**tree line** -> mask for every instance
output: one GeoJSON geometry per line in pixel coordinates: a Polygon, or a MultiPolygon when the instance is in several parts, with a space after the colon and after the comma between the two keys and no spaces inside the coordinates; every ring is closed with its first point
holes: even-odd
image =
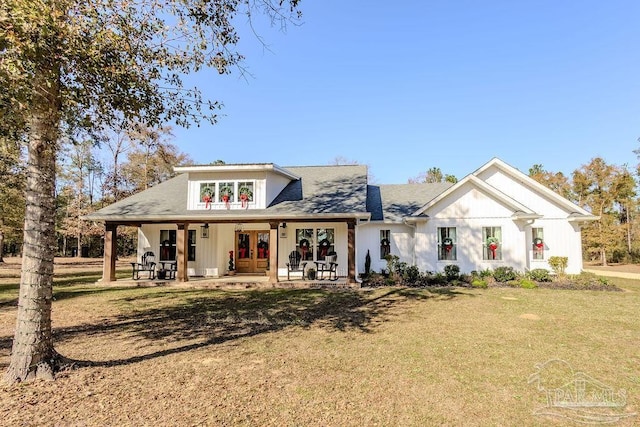
{"type": "MultiPolygon", "coordinates": [[[[56,209],[55,224],[56,256],[98,256],[102,254],[104,230],[102,225],[82,220],[83,216],[131,195],[167,180],[175,175],[173,168],[178,165],[188,165],[194,162],[172,142],[171,127],[152,129],[137,123],[128,128],[106,135],[99,143],[95,140],[71,141],[62,144],[56,160],[56,183],[54,196],[56,209]]],[[[0,154],[0,198],[3,202],[0,206],[0,261],[3,255],[17,255],[21,252],[25,207],[26,158],[17,146],[4,145],[0,154]]],[[[123,227],[119,235],[118,247],[120,256],[135,253],[137,233],[136,229],[123,227]]]]}

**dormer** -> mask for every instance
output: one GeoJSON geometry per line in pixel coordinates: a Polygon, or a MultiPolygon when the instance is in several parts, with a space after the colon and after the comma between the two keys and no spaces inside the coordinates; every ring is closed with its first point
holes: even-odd
{"type": "Polygon", "coordinates": [[[187,210],[232,210],[265,209],[291,181],[300,180],[298,176],[274,164],[263,164],[205,165],[174,167],[175,172],[188,174],[188,185],[187,210]]]}

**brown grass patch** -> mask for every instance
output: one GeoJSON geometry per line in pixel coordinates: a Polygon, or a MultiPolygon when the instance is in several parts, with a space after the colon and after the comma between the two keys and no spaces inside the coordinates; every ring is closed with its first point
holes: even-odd
{"type": "MultiPolygon", "coordinates": [[[[308,289],[226,290],[103,287],[74,281],[75,273],[58,272],[53,315],[57,350],[86,366],[60,375],[56,381],[0,387],[0,411],[5,425],[51,425],[245,425],[250,426],[473,425],[561,425],[565,421],[532,414],[545,403],[544,396],[527,380],[538,364],[558,357],[609,386],[626,390],[628,401],[625,412],[637,412],[640,407],[640,359],[636,350],[640,337],[637,309],[640,305],[640,284],[633,280],[614,280],[628,292],[565,291],[544,289],[528,290],[514,288],[415,290],[394,288],[354,291],[333,291],[308,289]],[[521,316],[535,313],[536,322],[521,316]]],[[[15,317],[16,286],[0,284],[0,357],[0,366],[7,367],[15,317]]],[[[617,425],[634,425],[637,416],[617,425]]]]}

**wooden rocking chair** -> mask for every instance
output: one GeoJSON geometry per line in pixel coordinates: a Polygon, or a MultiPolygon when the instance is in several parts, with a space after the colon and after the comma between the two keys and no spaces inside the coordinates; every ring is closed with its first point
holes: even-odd
{"type": "Polygon", "coordinates": [[[302,272],[302,279],[306,281],[305,274],[305,270],[307,262],[301,262],[301,254],[297,251],[292,251],[289,256],[289,263],[286,264],[287,268],[287,280],[290,280],[290,272],[302,272]]]}

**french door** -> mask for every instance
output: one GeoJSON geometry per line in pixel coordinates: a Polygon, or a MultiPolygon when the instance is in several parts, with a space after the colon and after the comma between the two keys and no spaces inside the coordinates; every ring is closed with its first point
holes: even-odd
{"type": "Polygon", "coordinates": [[[247,231],[237,231],[235,240],[236,252],[236,271],[239,273],[257,273],[264,272],[268,265],[270,244],[269,246],[269,230],[251,230],[247,231]]]}

